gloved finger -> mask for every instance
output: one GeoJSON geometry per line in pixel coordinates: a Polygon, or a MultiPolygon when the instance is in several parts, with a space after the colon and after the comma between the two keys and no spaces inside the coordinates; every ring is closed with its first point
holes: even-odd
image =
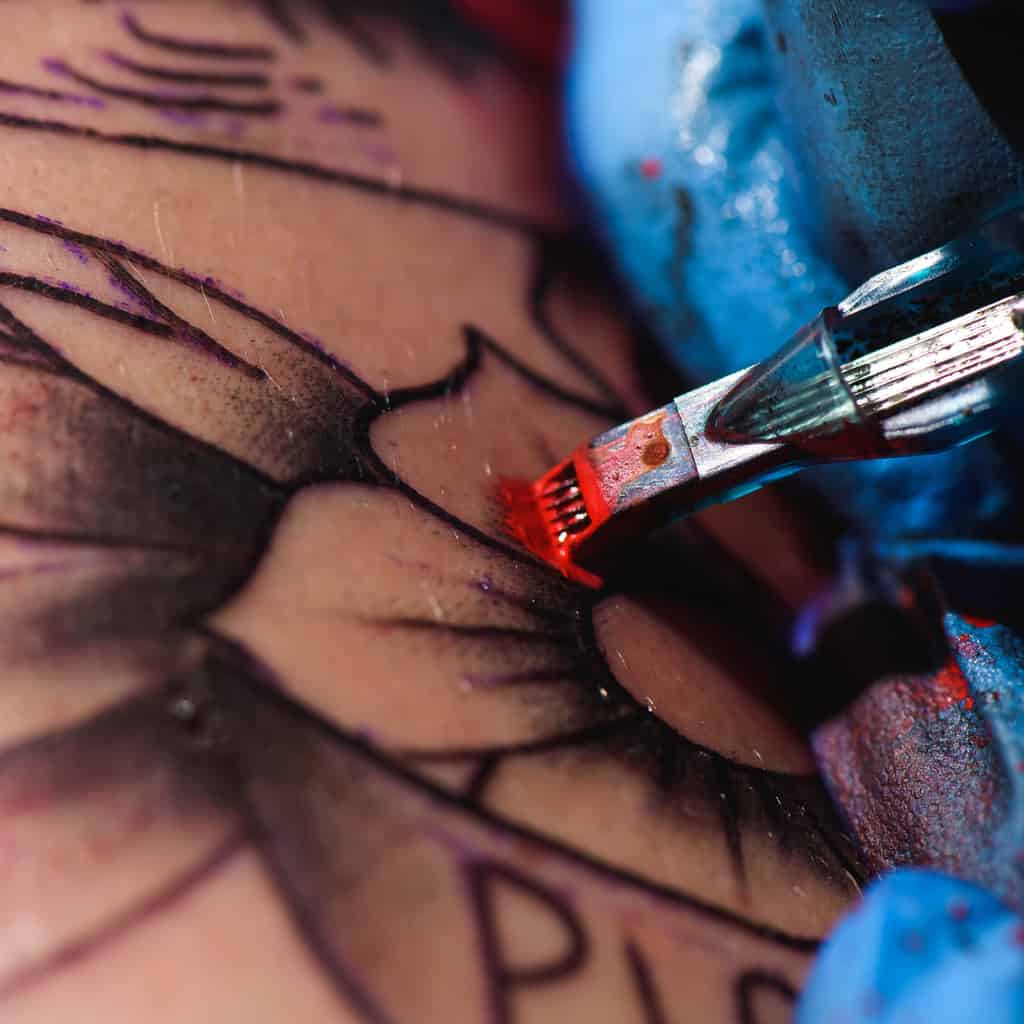
{"type": "Polygon", "coordinates": [[[983,1021],[987,1024],[1014,1024],[1024,1019],[1024,922],[987,891],[947,876],[919,869],[904,869],[885,876],[867,891],[861,904],[842,921],[825,943],[794,1015],[796,1024],[819,1024],[838,1020],[846,1024],[961,1024],[965,1021],[983,1021]]]}

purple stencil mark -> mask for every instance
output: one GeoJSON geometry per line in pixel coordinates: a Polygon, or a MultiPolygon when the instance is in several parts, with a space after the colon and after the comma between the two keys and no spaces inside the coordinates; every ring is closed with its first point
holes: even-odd
{"type": "Polygon", "coordinates": [[[369,143],[363,147],[363,151],[373,162],[390,167],[395,167],[398,163],[397,155],[389,146],[373,143],[369,143]]]}
{"type": "Polygon", "coordinates": [[[66,77],[97,94],[147,107],[164,108],[170,106],[196,111],[217,111],[255,116],[274,116],[280,112],[281,106],[277,99],[263,97],[251,100],[239,100],[211,93],[183,92],[179,89],[150,91],[129,88],[97,79],[76,69],[63,60],[44,58],[42,64],[50,72],[66,77]]]}
{"type": "Polygon", "coordinates": [[[80,286],[66,280],[58,280],[53,283],[61,290],[90,298],[96,298],[80,286]]]}
{"type": "Polygon", "coordinates": [[[99,51],[99,56],[108,63],[115,67],[127,69],[130,65],[130,62],[118,54],[114,51],[108,49],[99,51]]]}
{"type": "Polygon", "coordinates": [[[68,93],[14,82],[4,79],[0,79],[0,93],[66,103],[98,109],[105,107],[105,102],[98,98],[79,94],[68,93]]]}
{"type": "Polygon", "coordinates": [[[296,91],[311,94],[319,94],[323,92],[324,88],[322,80],[315,76],[305,75],[298,75],[292,77],[288,82],[289,86],[296,91]]]}
{"type": "Polygon", "coordinates": [[[70,254],[79,262],[86,265],[89,261],[88,255],[84,249],[76,243],[70,240],[65,239],[62,243],[64,249],[70,254]]]}
{"type": "Polygon", "coordinates": [[[323,341],[308,331],[300,330],[298,333],[301,338],[314,349],[322,352],[326,352],[326,348],[323,341]]]}
{"type": "Polygon", "coordinates": [[[150,310],[126,284],[120,277],[112,272],[109,272],[107,278],[109,285],[125,298],[116,304],[120,308],[135,314],[140,314],[151,320],[150,310]]]}
{"type": "Polygon", "coordinates": [[[244,301],[245,297],[244,293],[240,290],[225,284],[220,281],[212,275],[206,275],[199,279],[202,285],[216,291],[222,292],[227,294],[238,300],[244,301]]]}
{"type": "MultiPolygon", "coordinates": [[[[114,257],[100,254],[100,259],[105,263],[110,273],[121,279],[124,288],[132,294],[146,309],[149,315],[170,329],[170,335],[198,349],[224,365],[240,371],[251,378],[263,378],[267,375],[261,368],[249,363],[227,349],[203,330],[182,318],[161,302],[114,257]]],[[[204,295],[202,278],[192,278],[204,295]]],[[[231,296],[217,295],[222,301],[229,300],[231,296]]],[[[211,283],[211,290],[217,291],[211,283]]]]}
{"type": "Polygon", "coordinates": [[[193,127],[200,126],[205,123],[205,116],[194,111],[183,110],[177,107],[169,106],[157,108],[159,115],[165,119],[175,124],[193,127]]]}
{"type": "Polygon", "coordinates": [[[324,104],[319,108],[318,117],[321,122],[328,123],[340,123],[371,127],[377,127],[382,124],[383,118],[379,113],[366,108],[343,106],[332,104],[324,104]]]}
{"type": "Polygon", "coordinates": [[[45,57],[40,60],[41,66],[50,73],[66,77],[70,74],[70,70],[66,62],[57,58],[45,57]]]}

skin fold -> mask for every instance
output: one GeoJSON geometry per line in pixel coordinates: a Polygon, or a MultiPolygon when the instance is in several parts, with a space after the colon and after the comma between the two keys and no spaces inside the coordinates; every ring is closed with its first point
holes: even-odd
{"type": "Polygon", "coordinates": [[[358,6],[167,2],[115,5],[8,0],[0,52],[0,662],[0,996],[5,1020],[484,1021],[785,1021],[818,940],[857,892],[864,871],[833,813],[786,706],[786,669],[775,628],[824,578],[820,538],[779,492],[753,497],[641,547],[602,592],[588,591],[529,559],[501,532],[497,476],[535,477],[585,438],[664,399],[637,367],[640,333],[567,212],[551,83],[536,63],[437,4],[389,17],[358,6]]]}

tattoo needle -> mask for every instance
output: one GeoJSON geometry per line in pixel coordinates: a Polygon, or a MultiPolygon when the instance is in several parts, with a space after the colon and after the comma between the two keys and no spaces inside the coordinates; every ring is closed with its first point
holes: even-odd
{"type": "Polygon", "coordinates": [[[499,494],[508,531],[532,552],[580,582],[597,585],[603,572],[628,555],[629,541],[672,520],[752,492],[768,482],[814,464],[931,452],[962,444],[991,432],[1017,405],[1024,369],[1024,208],[1017,206],[940,248],[872,277],[836,307],[826,308],[772,358],[686,393],[662,407],[598,435],[533,483],[503,480],[499,494]]]}

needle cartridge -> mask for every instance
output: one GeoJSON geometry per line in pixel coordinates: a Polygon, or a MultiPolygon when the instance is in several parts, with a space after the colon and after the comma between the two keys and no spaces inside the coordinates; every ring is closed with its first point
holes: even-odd
{"type": "Polygon", "coordinates": [[[991,433],[1008,410],[1024,400],[1024,208],[1015,208],[968,236],[871,278],[838,306],[824,310],[772,358],[681,395],[662,407],[596,436],[534,482],[502,481],[500,492],[506,530],[529,550],[571,577],[594,586],[635,538],[711,504],[734,500],[772,480],[816,463],[930,453],[991,433]]]}

